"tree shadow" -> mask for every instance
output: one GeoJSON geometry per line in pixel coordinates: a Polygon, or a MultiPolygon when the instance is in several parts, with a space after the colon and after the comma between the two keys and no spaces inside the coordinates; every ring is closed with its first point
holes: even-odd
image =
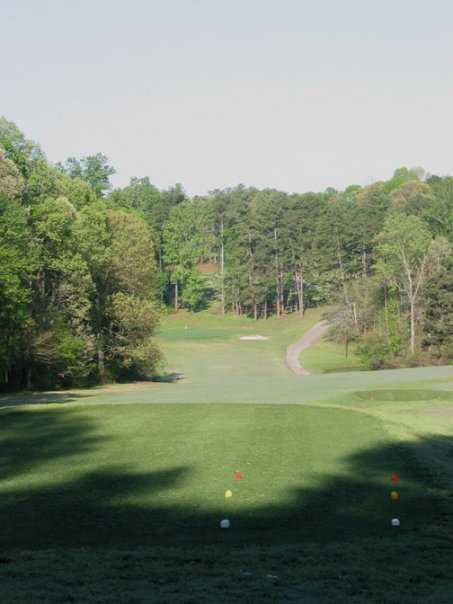
{"type": "Polygon", "coordinates": [[[2,414],[0,428],[0,521],[2,528],[0,542],[3,548],[23,548],[63,546],[131,546],[175,543],[274,544],[305,542],[321,543],[346,542],[365,537],[382,538],[392,533],[391,518],[400,517],[402,533],[415,533],[428,526],[445,527],[451,511],[452,493],[448,475],[440,473],[441,463],[436,468],[423,466],[419,460],[442,459],[446,468],[453,459],[453,438],[436,436],[410,443],[390,443],[357,452],[343,459],[344,472],[313,477],[312,486],[287,489],[278,502],[259,505],[209,507],[191,503],[183,497],[175,496],[179,488],[198,469],[189,464],[146,473],[136,473],[124,466],[109,461],[107,466],[85,472],[74,456],[82,454],[94,455],[107,438],[99,435],[100,423],[73,410],[35,412],[30,408],[6,411],[2,414]],[[38,484],[39,466],[53,462],[57,473],[49,484],[38,484]],[[401,482],[396,485],[401,494],[400,502],[391,502],[390,491],[396,487],[389,479],[393,471],[401,476],[401,482]],[[219,529],[219,522],[224,515],[230,518],[233,528],[226,532],[219,529]],[[69,464],[74,463],[74,472],[65,472],[57,478],[62,459],[69,464]]]}
{"type": "Polygon", "coordinates": [[[150,381],[161,383],[174,383],[183,379],[184,379],[184,374],[182,373],[178,373],[172,372],[174,373],[170,373],[159,375],[154,376],[150,381]]]}
{"type": "Polygon", "coordinates": [[[101,443],[106,441],[108,437],[100,437],[98,433],[98,425],[93,419],[83,418],[79,414],[73,415],[70,409],[63,415],[50,411],[34,412],[32,407],[7,410],[3,411],[0,416],[0,489],[5,481],[15,478],[46,462],[67,458],[69,463],[72,456],[94,451],[101,443]]]}
{"type": "Polygon", "coordinates": [[[69,391],[47,392],[30,392],[22,391],[18,393],[10,394],[0,394],[0,409],[10,407],[21,405],[28,405],[49,404],[74,402],[81,398],[85,399],[91,394],[89,390],[83,393],[67,390],[69,391]]]}
{"type": "MultiPolygon", "coordinates": [[[[74,410],[35,410],[31,407],[4,411],[0,417],[0,545],[4,552],[13,552],[4,558],[6,573],[14,561],[14,550],[55,550],[81,548],[135,551],[137,547],[167,546],[189,552],[190,559],[207,568],[215,567],[216,556],[225,561],[232,554],[256,547],[255,554],[271,551],[278,570],[305,551],[313,567],[329,558],[329,570],[310,571],[316,577],[331,580],[333,567],[361,573],[354,588],[359,593],[361,583],[377,572],[388,578],[401,562],[420,582],[426,565],[446,584],[453,552],[451,527],[453,495],[451,487],[453,479],[441,471],[453,458],[453,437],[433,436],[402,445],[396,441],[361,450],[343,459],[342,472],[314,477],[313,486],[287,489],[279,502],[245,507],[220,506],[216,508],[197,505],[177,495],[198,470],[192,464],[187,464],[144,473],[133,472],[129,467],[113,462],[86,472],[73,455],[95,455],[106,439],[100,435],[102,422],[74,410]],[[55,473],[48,484],[38,483],[40,466],[55,463],[55,473]],[[221,530],[218,523],[223,516],[231,519],[231,530],[221,530]],[[57,473],[62,461],[66,464],[74,463],[74,472],[57,473]],[[419,461],[435,458],[446,463],[430,467],[419,461]],[[389,494],[396,487],[402,498],[397,502],[391,501],[389,494]],[[393,517],[401,519],[401,527],[396,529],[390,525],[393,517]],[[397,484],[389,480],[393,471],[401,477],[397,484]]],[[[295,586],[279,601],[306,601],[306,585],[295,586]],[[293,593],[296,600],[286,599],[293,593]]],[[[261,566],[259,559],[251,559],[253,571],[261,566]]],[[[395,587],[395,594],[402,594],[407,584],[395,587]]],[[[325,601],[317,596],[311,601],[325,601]]],[[[266,593],[277,593],[273,587],[266,593]]]]}

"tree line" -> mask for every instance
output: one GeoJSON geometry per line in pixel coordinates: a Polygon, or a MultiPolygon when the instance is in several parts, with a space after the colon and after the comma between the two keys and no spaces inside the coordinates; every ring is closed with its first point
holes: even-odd
{"type": "Polygon", "coordinates": [[[14,124],[2,118],[0,122],[0,383],[3,389],[18,387],[51,387],[76,383],[85,384],[146,374],[156,367],[161,355],[152,338],[157,325],[159,312],[153,296],[156,271],[154,242],[147,224],[136,214],[107,207],[105,196],[110,187],[109,178],[113,171],[102,154],[51,166],[38,145],[26,139],[14,124]]]}
{"type": "Polygon", "coordinates": [[[0,383],[5,387],[66,385],[150,375],[157,370],[161,356],[153,340],[160,313],[183,308],[195,312],[211,306],[221,313],[234,313],[259,319],[294,312],[302,315],[307,307],[329,304],[333,335],[348,347],[353,342],[371,367],[394,366],[436,361],[443,362],[453,359],[453,178],[425,174],[421,169],[397,168],[391,179],[366,186],[351,185],[341,192],[329,187],[325,192],[292,193],[241,186],[213,191],[209,195],[188,197],[180,184],[161,191],[147,178],[133,178],[127,187],[111,190],[110,178],[115,171],[102,153],[51,165],[38,145],[27,139],[13,123],[0,118],[0,383]]]}

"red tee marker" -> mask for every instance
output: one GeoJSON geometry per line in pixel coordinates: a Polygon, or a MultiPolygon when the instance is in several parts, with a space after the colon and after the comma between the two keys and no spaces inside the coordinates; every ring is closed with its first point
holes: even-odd
{"type": "Polygon", "coordinates": [[[236,470],[233,474],[235,480],[242,480],[243,478],[242,474],[240,473],[242,472],[237,471],[236,470]]]}
{"type": "Polygon", "coordinates": [[[391,477],[392,482],[397,482],[399,479],[397,474],[395,473],[393,473],[391,477]]]}

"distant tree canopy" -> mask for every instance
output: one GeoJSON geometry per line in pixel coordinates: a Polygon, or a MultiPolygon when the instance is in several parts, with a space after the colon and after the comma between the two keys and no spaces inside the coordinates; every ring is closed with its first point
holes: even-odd
{"type": "Polygon", "coordinates": [[[78,178],[87,182],[91,187],[97,197],[103,197],[111,188],[110,177],[116,172],[114,168],[109,165],[107,157],[101,153],[96,153],[98,154],[85,157],[79,160],[73,157],[68,158],[64,163],[57,164],[58,168],[72,178],[78,178]]]}
{"type": "Polygon", "coordinates": [[[160,359],[153,337],[161,311],[184,308],[194,313],[212,304],[217,310],[261,318],[295,312],[302,315],[307,307],[328,303],[337,309],[331,317],[336,337],[345,342],[355,341],[372,367],[453,359],[451,328],[453,317],[451,272],[453,233],[453,178],[425,174],[422,169],[398,168],[390,179],[363,187],[353,184],[340,191],[330,187],[323,192],[292,193],[240,185],[188,199],[181,185],[160,191],[147,177],[131,179],[129,186],[111,190],[110,177],[116,172],[102,153],[51,165],[37,144],[25,138],[14,124],[0,117],[0,384],[15,386],[52,386],[153,374],[160,359]]]}

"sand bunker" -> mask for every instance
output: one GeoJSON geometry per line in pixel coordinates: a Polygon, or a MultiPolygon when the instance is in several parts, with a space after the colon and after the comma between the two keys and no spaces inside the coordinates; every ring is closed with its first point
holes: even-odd
{"type": "Polygon", "coordinates": [[[267,340],[270,338],[260,335],[252,335],[250,336],[241,336],[240,339],[243,340],[267,340]]]}

